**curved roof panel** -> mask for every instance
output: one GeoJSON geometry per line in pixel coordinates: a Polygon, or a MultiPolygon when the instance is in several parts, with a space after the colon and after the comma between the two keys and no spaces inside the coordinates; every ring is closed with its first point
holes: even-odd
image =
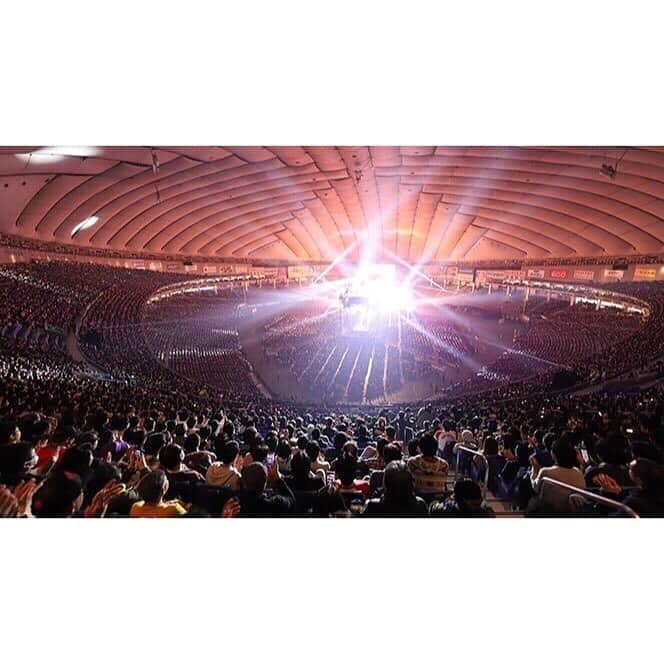
{"type": "Polygon", "coordinates": [[[38,240],[120,251],[146,251],[173,255],[227,258],[331,261],[346,249],[351,259],[358,255],[359,247],[370,243],[380,261],[396,256],[409,262],[456,259],[585,257],[660,253],[664,251],[664,148],[570,147],[295,146],[195,147],[45,147],[0,147],[0,232],[38,240]],[[97,222],[74,233],[76,226],[94,215],[97,222]]]}

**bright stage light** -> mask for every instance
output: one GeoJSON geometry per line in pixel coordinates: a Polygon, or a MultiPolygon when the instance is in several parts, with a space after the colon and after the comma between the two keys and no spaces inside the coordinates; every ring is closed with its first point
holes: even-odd
{"type": "Polygon", "coordinates": [[[383,313],[397,313],[403,311],[412,311],[414,308],[414,296],[411,290],[406,286],[400,286],[390,279],[383,281],[375,281],[368,285],[365,291],[365,296],[371,309],[383,313]]]}
{"type": "Polygon", "coordinates": [[[398,284],[396,269],[393,264],[364,264],[358,271],[352,281],[349,295],[363,298],[367,301],[368,308],[376,312],[387,314],[413,310],[415,305],[413,293],[406,282],[398,284]]]}

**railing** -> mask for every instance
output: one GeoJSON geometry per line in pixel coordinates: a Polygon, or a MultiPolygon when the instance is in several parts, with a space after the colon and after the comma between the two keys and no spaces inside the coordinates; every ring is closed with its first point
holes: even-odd
{"type": "Polygon", "coordinates": [[[454,472],[454,481],[456,481],[458,477],[461,452],[464,451],[474,456],[478,456],[484,460],[485,469],[483,482],[481,485],[482,497],[484,499],[487,488],[490,470],[489,466],[489,462],[486,456],[481,452],[475,449],[461,445],[456,445],[456,462],[454,472]]]}
{"type": "Polygon", "coordinates": [[[590,501],[610,507],[623,513],[630,518],[639,518],[638,514],[632,509],[620,502],[592,492],[551,478],[546,477],[541,479],[544,485],[553,485],[568,490],[572,494],[578,494],[590,501]]]}

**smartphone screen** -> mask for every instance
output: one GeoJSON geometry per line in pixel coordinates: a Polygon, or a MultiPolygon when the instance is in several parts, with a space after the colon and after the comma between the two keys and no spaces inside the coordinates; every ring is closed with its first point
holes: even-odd
{"type": "Polygon", "coordinates": [[[267,458],[267,463],[268,467],[272,467],[274,465],[275,461],[275,454],[273,453],[268,453],[267,458]]]}
{"type": "Polygon", "coordinates": [[[581,455],[585,463],[589,463],[589,456],[587,450],[586,451],[585,447],[582,447],[580,451],[581,451],[581,455]]]}

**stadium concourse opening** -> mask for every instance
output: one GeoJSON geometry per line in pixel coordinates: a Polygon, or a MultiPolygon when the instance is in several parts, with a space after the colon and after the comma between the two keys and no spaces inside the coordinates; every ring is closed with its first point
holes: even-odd
{"type": "Polygon", "coordinates": [[[610,148],[215,147],[40,148],[2,148],[0,239],[0,512],[5,517],[220,516],[228,517],[515,516],[643,517],[664,515],[664,175],[664,150],[629,147],[607,183],[601,169],[610,148]]]}

